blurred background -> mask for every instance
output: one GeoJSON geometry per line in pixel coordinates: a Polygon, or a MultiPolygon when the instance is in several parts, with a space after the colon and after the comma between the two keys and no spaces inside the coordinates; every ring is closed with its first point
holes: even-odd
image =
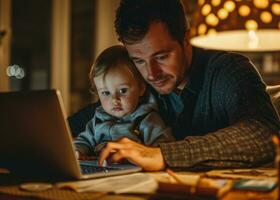
{"type": "MultiPolygon", "coordinates": [[[[118,43],[113,26],[115,11],[120,0],[0,0],[0,92],[5,91],[13,91],[56,88],[61,90],[66,110],[69,115],[95,100],[93,96],[89,91],[90,87],[88,76],[89,70],[96,56],[105,48],[118,43]]],[[[270,52],[262,53],[258,52],[256,53],[246,53],[252,60],[260,72],[265,82],[270,85],[280,84],[280,56],[279,52],[270,52]]],[[[197,6],[197,0],[183,0],[190,21],[197,6]]]]}

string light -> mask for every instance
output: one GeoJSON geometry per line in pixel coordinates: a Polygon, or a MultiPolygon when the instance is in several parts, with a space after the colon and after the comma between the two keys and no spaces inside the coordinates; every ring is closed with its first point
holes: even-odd
{"type": "Polygon", "coordinates": [[[6,73],[8,77],[15,77],[17,79],[23,79],[25,76],[25,72],[23,68],[22,68],[18,65],[10,65],[12,66],[8,66],[6,70],[6,73]]]}

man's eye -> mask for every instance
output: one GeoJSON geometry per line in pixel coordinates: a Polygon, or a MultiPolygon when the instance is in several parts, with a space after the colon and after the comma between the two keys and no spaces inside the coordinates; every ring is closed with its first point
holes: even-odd
{"type": "Polygon", "coordinates": [[[156,60],[161,61],[166,60],[164,59],[168,58],[168,54],[162,54],[164,55],[160,55],[156,57],[156,60]]]}
{"type": "Polygon", "coordinates": [[[120,94],[125,94],[128,90],[128,88],[123,88],[119,90],[120,94]]]}
{"type": "Polygon", "coordinates": [[[137,65],[143,65],[144,63],[144,61],[142,60],[133,60],[134,64],[137,65]]]}
{"type": "Polygon", "coordinates": [[[101,92],[102,96],[109,96],[110,94],[110,92],[108,91],[103,91],[101,92]]]}

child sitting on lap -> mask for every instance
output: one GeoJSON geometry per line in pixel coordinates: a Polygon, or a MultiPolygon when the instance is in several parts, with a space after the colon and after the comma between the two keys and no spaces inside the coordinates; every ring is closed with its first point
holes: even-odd
{"type": "Polygon", "coordinates": [[[109,141],[115,141],[120,139],[126,137],[142,144],[156,146],[159,142],[174,141],[171,131],[171,129],[166,126],[157,112],[157,107],[156,100],[148,90],[146,90],[146,85],[140,74],[130,59],[125,47],[120,45],[116,45],[105,50],[99,55],[91,69],[90,78],[94,90],[98,95],[102,105],[96,108],[94,117],[87,124],[85,131],[81,132],[74,142],[76,147],[77,154],[81,156],[96,155],[104,146],[109,141]]]}

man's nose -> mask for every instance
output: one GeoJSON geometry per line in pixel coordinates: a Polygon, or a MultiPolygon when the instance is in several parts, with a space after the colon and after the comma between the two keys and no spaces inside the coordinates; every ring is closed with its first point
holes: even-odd
{"type": "Polygon", "coordinates": [[[148,79],[151,80],[155,80],[160,73],[161,73],[161,69],[159,65],[156,61],[152,60],[148,66],[147,67],[148,79]]]}

